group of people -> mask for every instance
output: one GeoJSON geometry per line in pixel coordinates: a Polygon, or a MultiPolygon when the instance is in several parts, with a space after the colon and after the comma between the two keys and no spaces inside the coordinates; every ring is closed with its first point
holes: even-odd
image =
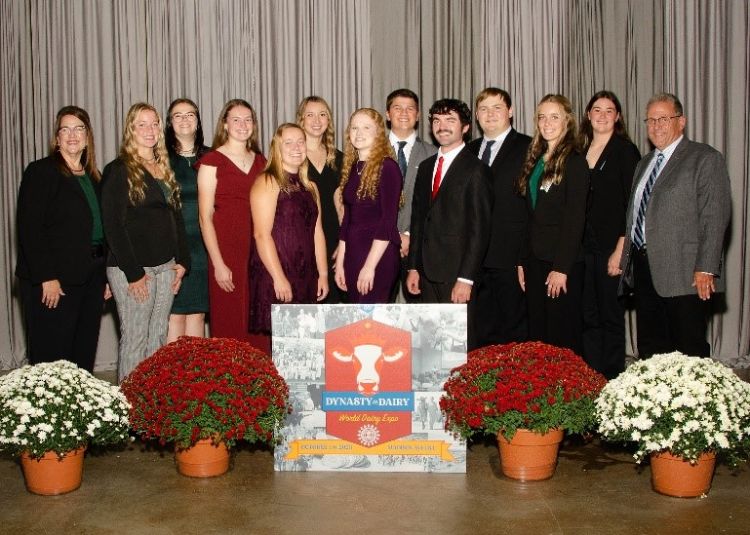
{"type": "Polygon", "coordinates": [[[266,160],[259,147],[256,111],[246,100],[229,100],[218,117],[211,148],[206,147],[198,105],[184,97],[171,102],[164,123],[154,106],[138,102],[128,111],[118,157],[98,172],[91,122],[85,110],[68,105],[57,113],[49,156],[28,165],[18,196],[18,269],[31,363],[66,358],[93,370],[104,299],[114,296],[120,322],[119,380],[163,344],[182,335],[204,336],[208,313],[211,336],[239,338],[270,352],[271,308],[274,303],[385,303],[390,302],[467,303],[469,348],[532,339],[571,348],[609,378],[622,371],[625,353],[623,291],[634,290],[640,355],[675,350],[707,356],[705,301],[722,288],[721,258],[730,205],[728,177],[722,156],[709,146],[689,141],[683,134],[686,122],[679,99],[669,94],[654,95],[645,111],[649,138],[656,149],[643,159],[628,137],[619,100],[607,90],[592,96],[579,126],[567,97],[547,94],[537,105],[533,138],[517,132],[512,126],[514,110],[509,93],[490,86],[476,95],[474,113],[483,136],[468,143],[472,115],[468,105],[457,99],[440,99],[429,108],[428,122],[436,145],[418,139],[419,98],[412,90],[398,89],[387,96],[385,117],[372,108],[359,108],[349,118],[342,152],[336,149],[331,107],[315,95],[301,100],[294,121],[277,127],[266,160]]]}

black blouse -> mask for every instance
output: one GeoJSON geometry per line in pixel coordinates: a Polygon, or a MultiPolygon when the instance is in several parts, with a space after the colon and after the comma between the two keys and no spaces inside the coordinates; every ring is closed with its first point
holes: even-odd
{"type": "Polygon", "coordinates": [[[188,249],[183,218],[180,209],[175,209],[168,203],[164,192],[158,181],[144,169],[145,195],[143,200],[134,205],[129,201],[128,190],[127,169],[123,161],[119,158],[105,166],[102,183],[102,215],[106,239],[110,248],[107,265],[118,267],[124,272],[129,282],[135,282],[145,275],[144,267],[150,267],[160,265],[174,258],[175,262],[190,270],[190,254],[188,249]]]}
{"type": "Polygon", "coordinates": [[[586,250],[609,254],[613,251],[620,236],[624,236],[627,205],[630,196],[635,168],[641,156],[636,146],[628,140],[615,134],[611,137],[594,166],[590,171],[590,188],[587,206],[587,222],[584,242],[586,250]]]}

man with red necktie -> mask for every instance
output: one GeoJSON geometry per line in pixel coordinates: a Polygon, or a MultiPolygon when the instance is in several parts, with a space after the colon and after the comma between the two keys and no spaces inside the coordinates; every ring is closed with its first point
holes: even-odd
{"type": "MultiPolygon", "coordinates": [[[[419,167],[416,180],[412,205],[411,229],[411,244],[408,263],[407,289],[410,293],[421,296],[423,303],[468,303],[471,307],[473,284],[479,275],[488,244],[492,204],[491,171],[464,145],[470,131],[471,113],[465,102],[454,99],[442,99],[434,103],[429,112],[429,119],[434,137],[440,146],[438,153],[425,160],[419,167]]],[[[468,325],[470,342],[473,334],[473,324],[468,325]]]]}

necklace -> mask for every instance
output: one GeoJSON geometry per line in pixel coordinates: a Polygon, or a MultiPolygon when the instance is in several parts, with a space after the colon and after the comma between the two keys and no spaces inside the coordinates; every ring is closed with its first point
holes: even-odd
{"type": "Polygon", "coordinates": [[[358,161],[356,165],[355,164],[355,169],[358,177],[361,177],[361,174],[363,170],[366,165],[366,161],[358,161]],[[360,168],[360,163],[362,164],[360,168]]]}
{"type": "Polygon", "coordinates": [[[71,172],[75,174],[79,174],[83,172],[84,170],[83,164],[79,161],[78,163],[77,161],[77,167],[73,165],[73,163],[66,158],[63,158],[68,168],[71,172]]]}
{"type": "Polygon", "coordinates": [[[140,160],[144,163],[148,164],[152,164],[156,161],[156,157],[155,156],[150,159],[147,159],[140,156],[138,156],[139,160],[140,160]]]}

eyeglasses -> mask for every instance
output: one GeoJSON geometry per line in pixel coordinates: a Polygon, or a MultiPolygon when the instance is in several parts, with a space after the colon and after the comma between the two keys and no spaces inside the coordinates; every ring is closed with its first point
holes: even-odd
{"type": "Polygon", "coordinates": [[[648,118],[643,121],[649,127],[653,127],[657,125],[662,126],[666,126],[672,119],[677,118],[682,116],[680,115],[673,116],[664,116],[656,118],[648,118]]]}
{"type": "Polygon", "coordinates": [[[87,130],[86,126],[82,125],[72,127],[60,127],[57,132],[61,135],[66,136],[76,135],[76,136],[85,134],[87,130]]]}
{"type": "Polygon", "coordinates": [[[172,115],[173,122],[192,121],[196,119],[197,117],[196,113],[192,112],[188,112],[186,113],[176,113],[172,115]]]}

